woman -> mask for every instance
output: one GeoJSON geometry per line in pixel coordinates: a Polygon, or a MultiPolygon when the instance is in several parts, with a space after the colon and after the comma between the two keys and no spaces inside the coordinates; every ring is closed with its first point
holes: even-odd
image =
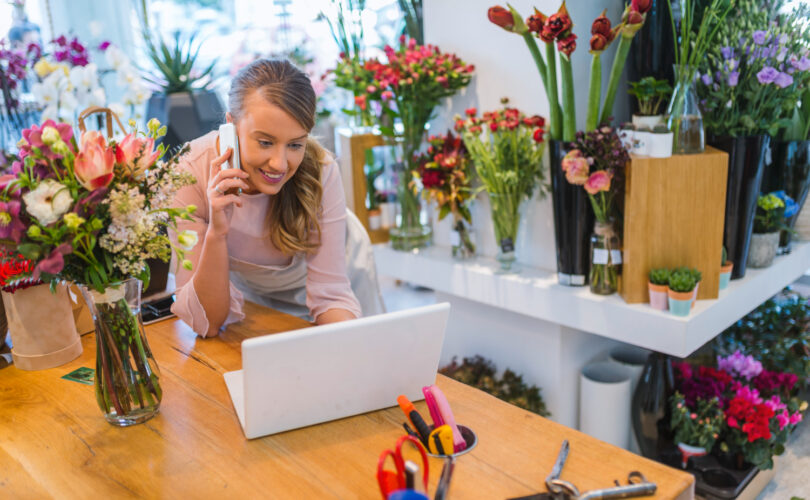
{"type": "Polygon", "coordinates": [[[220,151],[217,130],[190,142],[191,149],[180,164],[197,178],[196,184],[182,188],[175,198],[177,206],[192,204],[198,207],[193,221],[182,221],[177,230],[191,229],[197,232],[201,242],[187,254],[193,270],[179,269],[176,276],[177,292],[172,311],[202,337],[215,335],[226,325],[243,319],[242,307],[245,299],[300,315],[308,312],[319,325],[360,317],[360,306],[352,291],[345,267],[346,207],[338,169],[334,161],[309,133],[314,125],[316,98],[308,76],[286,61],[262,59],[254,62],[240,71],[231,84],[227,121],[235,124],[239,145],[241,169],[228,168],[231,149],[220,151]]]}

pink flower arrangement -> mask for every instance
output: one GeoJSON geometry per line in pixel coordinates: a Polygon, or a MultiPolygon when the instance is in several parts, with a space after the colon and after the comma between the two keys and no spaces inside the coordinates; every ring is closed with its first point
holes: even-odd
{"type": "Polygon", "coordinates": [[[82,134],[81,139],[81,150],[76,157],[74,167],[76,176],[81,185],[90,192],[96,189],[107,187],[113,179],[113,173],[116,157],[113,147],[107,145],[103,135],[96,131],[89,131],[82,134]]]}
{"type": "Polygon", "coordinates": [[[611,175],[608,171],[597,171],[590,175],[584,185],[584,187],[588,194],[593,196],[601,192],[607,192],[610,190],[611,182],[611,175]]]}

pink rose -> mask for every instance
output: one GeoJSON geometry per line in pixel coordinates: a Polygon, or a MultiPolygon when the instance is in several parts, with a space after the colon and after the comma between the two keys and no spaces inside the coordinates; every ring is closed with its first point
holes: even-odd
{"type": "Polygon", "coordinates": [[[609,191],[611,182],[611,176],[605,171],[601,170],[593,173],[587,180],[584,185],[585,189],[590,195],[594,195],[602,191],[609,191]]]}
{"type": "Polygon", "coordinates": [[[154,138],[139,137],[134,134],[128,134],[121,142],[117,144],[115,152],[116,162],[120,164],[124,164],[131,168],[136,176],[142,173],[156,162],[159,156],[159,152],[154,150],[154,138]]]}
{"type": "Polygon", "coordinates": [[[581,151],[577,149],[573,149],[566,154],[563,159],[561,165],[563,172],[567,172],[568,168],[572,165],[573,160],[577,158],[582,157],[581,151]]]}
{"type": "Polygon", "coordinates": [[[113,170],[115,162],[115,155],[112,148],[108,147],[102,134],[96,131],[89,131],[82,134],[80,151],[75,160],[75,174],[80,183],[89,191],[108,186],[113,178],[113,170]]]}
{"type": "Polygon", "coordinates": [[[566,178],[569,183],[576,185],[583,185],[588,181],[590,168],[586,159],[580,156],[581,157],[572,158],[568,160],[564,160],[563,163],[567,163],[567,165],[563,167],[566,173],[566,178]]]}

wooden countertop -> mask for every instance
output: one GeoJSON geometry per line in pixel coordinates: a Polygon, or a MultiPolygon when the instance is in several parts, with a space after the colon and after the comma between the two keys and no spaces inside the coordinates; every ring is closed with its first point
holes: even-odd
{"type": "MultiPolygon", "coordinates": [[[[240,344],[244,338],[309,326],[302,320],[252,304],[246,304],[246,320],[230,327],[217,338],[200,340],[184,323],[174,319],[147,326],[147,336],[160,368],[164,395],[159,415],[145,423],[127,428],[114,427],[104,420],[95,400],[93,387],[60,378],[80,366],[95,367],[94,334],[83,336],[84,352],[79,359],[56,369],[28,372],[11,367],[0,371],[0,498],[262,498],[380,498],[375,476],[379,452],[392,446],[402,433],[403,414],[396,407],[250,441],[245,440],[221,373],[241,368],[240,344]]],[[[582,491],[611,485],[615,478],[624,482],[630,470],[639,470],[659,486],[656,498],[693,498],[693,476],[640,457],[500,401],[480,391],[439,375],[437,381],[452,405],[458,422],[475,430],[480,440],[476,448],[458,459],[449,494],[450,499],[483,498],[501,499],[544,491],[544,479],[551,469],[563,438],[569,439],[572,448],[561,478],[574,482],[582,491]]],[[[431,458],[430,495],[434,493],[442,462],[431,458]]],[[[428,415],[424,402],[417,402],[421,414],[428,415]]]]}

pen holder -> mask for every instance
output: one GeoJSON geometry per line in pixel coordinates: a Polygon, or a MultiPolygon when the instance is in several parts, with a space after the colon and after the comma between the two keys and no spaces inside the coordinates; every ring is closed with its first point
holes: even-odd
{"type": "MultiPolygon", "coordinates": [[[[427,455],[438,458],[442,458],[450,456],[457,457],[465,454],[471,451],[477,445],[478,439],[476,433],[471,429],[463,425],[457,425],[460,432],[466,443],[466,448],[460,452],[449,455],[444,455],[434,454],[427,450],[427,455]]],[[[432,431],[436,427],[430,424],[429,429],[432,431]]]]}

